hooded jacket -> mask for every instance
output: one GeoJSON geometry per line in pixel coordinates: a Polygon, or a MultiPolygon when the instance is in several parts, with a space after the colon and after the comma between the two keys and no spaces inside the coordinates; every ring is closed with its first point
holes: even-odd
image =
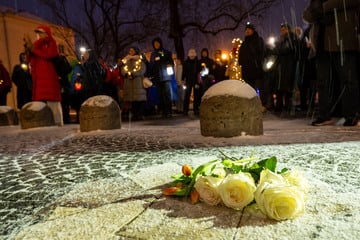
{"type": "Polygon", "coordinates": [[[11,78],[14,84],[16,85],[17,89],[17,105],[18,109],[21,109],[23,105],[32,100],[32,79],[28,65],[28,62],[23,60],[26,55],[25,53],[20,53],[19,58],[19,64],[16,65],[13,70],[11,78]]]}
{"type": "Polygon", "coordinates": [[[208,67],[209,73],[208,75],[214,75],[214,72],[213,74],[215,64],[214,60],[209,57],[209,52],[207,48],[203,48],[201,51],[201,57],[200,60],[199,58],[200,64],[204,63],[206,67],[207,69],[208,67]],[[203,52],[207,52],[206,57],[203,57],[202,54],[203,52]]]}
{"type": "Polygon", "coordinates": [[[44,25],[41,25],[36,29],[44,32],[48,35],[39,39],[34,42],[32,51],[30,52],[29,59],[31,68],[31,72],[33,81],[33,101],[61,101],[61,87],[59,79],[54,66],[51,59],[58,55],[57,45],[52,35],[51,31],[49,27],[44,25]]]}
{"type": "Polygon", "coordinates": [[[152,40],[152,45],[154,49],[155,50],[151,53],[150,62],[150,73],[153,78],[155,82],[160,81],[171,81],[173,76],[168,74],[167,67],[171,67],[173,71],[173,66],[174,64],[172,58],[172,53],[169,51],[164,49],[163,46],[162,42],[160,38],[156,38],[152,40]],[[155,41],[156,42],[160,43],[160,47],[156,49],[154,45],[155,41]]]}

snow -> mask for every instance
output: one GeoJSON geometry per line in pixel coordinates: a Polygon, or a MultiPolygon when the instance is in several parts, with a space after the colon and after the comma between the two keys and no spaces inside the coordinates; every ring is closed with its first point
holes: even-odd
{"type": "Polygon", "coordinates": [[[12,108],[8,106],[0,106],[0,113],[5,113],[9,112],[12,108]]]}
{"type": "MultiPolygon", "coordinates": [[[[161,195],[161,189],[172,180],[170,176],[180,172],[182,164],[187,163],[196,166],[213,159],[218,153],[218,149],[189,149],[173,150],[172,156],[164,157],[165,152],[149,152],[137,153],[137,157],[141,158],[150,157],[156,159],[163,158],[162,164],[141,168],[137,168],[121,172],[119,177],[98,180],[79,184],[57,201],[63,206],[57,206],[46,220],[24,228],[14,239],[27,239],[31,237],[41,239],[49,239],[59,235],[63,239],[87,239],[102,236],[98,239],[113,239],[117,236],[129,239],[172,239],[168,236],[179,236],[179,239],[190,239],[185,236],[192,236],[192,239],[236,239],[240,238],[263,239],[308,239],[316,238],[321,239],[355,239],[360,236],[359,228],[357,224],[360,219],[360,199],[357,176],[358,170],[352,172],[353,178],[348,173],[350,169],[358,169],[359,163],[351,159],[359,157],[358,147],[360,142],[345,142],[343,143],[313,144],[302,144],[283,146],[272,145],[266,146],[242,146],[221,148],[227,155],[236,157],[240,154],[248,154],[255,150],[264,157],[269,154],[277,156],[280,167],[300,168],[311,183],[311,189],[308,195],[306,211],[303,215],[293,220],[279,222],[275,222],[267,218],[253,206],[246,208],[244,212],[231,210],[221,206],[212,207],[202,203],[194,205],[181,198],[166,198],[161,195]]],[[[135,153],[129,152],[127,158],[135,153]]],[[[102,155],[108,154],[103,151],[102,155]]]]}
{"type": "Polygon", "coordinates": [[[39,101],[34,101],[30,102],[24,105],[23,108],[27,108],[28,110],[35,111],[39,111],[44,108],[46,107],[46,103],[39,101]],[[28,107],[29,106],[31,107],[28,107]]]}
{"type": "MultiPolygon", "coordinates": [[[[20,146],[30,151],[20,156],[2,154],[3,162],[8,164],[8,158],[21,163],[20,159],[26,159],[27,164],[40,158],[59,161],[59,165],[71,158],[71,145],[64,144],[61,152],[51,151],[52,148],[74,138],[73,143],[84,143],[92,139],[92,148],[100,151],[89,151],[74,162],[74,166],[83,161],[104,163],[104,168],[109,168],[110,177],[92,178],[75,183],[64,189],[54,187],[51,194],[58,197],[48,204],[56,207],[52,210],[44,210],[43,219],[31,222],[28,218],[16,220],[20,229],[12,233],[13,239],[188,239],[356,239],[360,238],[360,193],[359,182],[360,156],[359,127],[349,128],[337,126],[314,127],[307,124],[308,119],[280,119],[266,114],[264,124],[264,136],[240,136],[226,139],[200,136],[199,120],[174,118],[171,124],[159,119],[133,123],[125,122],[123,129],[94,131],[87,133],[78,133],[78,125],[66,125],[62,127],[48,127],[26,130],[15,127],[1,127],[0,132],[3,140],[0,147],[6,143],[12,147],[20,146]],[[173,180],[171,176],[181,171],[181,165],[186,163],[194,167],[219,157],[219,150],[229,156],[244,157],[253,154],[262,158],[276,156],[278,160],[278,169],[285,167],[302,171],[310,182],[311,186],[304,215],[289,221],[275,222],[268,219],[256,209],[250,207],[240,212],[220,206],[212,207],[202,204],[193,205],[181,198],[164,198],[160,191],[173,180]],[[167,143],[192,143],[203,147],[144,151],[107,151],[99,145],[118,147],[118,142],[110,140],[122,135],[129,136],[136,144],[144,139],[162,142],[165,138],[167,143]],[[42,147],[40,151],[36,145],[43,139],[42,147]],[[85,140],[77,142],[77,138],[85,140]],[[204,147],[208,142],[209,147],[204,147]]],[[[90,176],[96,173],[95,169],[84,167],[90,176]]],[[[72,182],[72,177],[66,174],[67,179],[72,182]]],[[[67,167],[66,172],[72,172],[72,168],[67,167]]],[[[77,145],[78,149],[89,145],[77,145]]]]}
{"type": "Polygon", "coordinates": [[[108,106],[114,101],[111,97],[104,95],[97,95],[99,96],[95,96],[88,99],[83,103],[83,105],[87,105],[100,107],[104,107],[108,106]]]}
{"type": "Polygon", "coordinates": [[[208,89],[205,93],[203,97],[203,99],[209,98],[213,96],[217,96],[227,94],[225,95],[230,95],[245,98],[251,99],[257,96],[256,92],[251,86],[244,82],[237,80],[224,80],[214,85],[208,89]]]}

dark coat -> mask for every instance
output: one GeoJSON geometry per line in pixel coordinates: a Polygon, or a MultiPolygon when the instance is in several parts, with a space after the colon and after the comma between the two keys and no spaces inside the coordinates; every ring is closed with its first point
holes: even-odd
{"type": "Polygon", "coordinates": [[[281,37],[279,41],[272,52],[278,57],[277,62],[276,76],[275,83],[275,90],[285,91],[288,92],[292,92],[294,89],[296,81],[296,71],[297,63],[299,56],[299,41],[296,36],[293,32],[289,32],[288,36],[281,37]]]}
{"type": "Polygon", "coordinates": [[[201,58],[199,60],[200,64],[205,64],[206,68],[208,68],[209,72],[209,75],[212,75],[212,78],[214,74],[215,62],[215,61],[209,57],[209,53],[207,48],[203,48],[201,52],[205,51],[206,53],[207,51],[207,56],[205,57],[201,56],[201,58]]]}
{"type": "Polygon", "coordinates": [[[151,53],[149,65],[150,69],[149,73],[153,79],[154,82],[171,81],[173,78],[173,73],[172,75],[168,74],[167,67],[171,67],[174,73],[174,67],[173,69],[174,63],[172,57],[172,53],[169,51],[163,48],[161,39],[156,37],[153,41],[153,47],[156,40],[160,43],[160,48],[157,49],[156,50],[154,46],[154,51],[151,53]]]}
{"type": "Polygon", "coordinates": [[[193,87],[194,85],[199,83],[199,75],[201,68],[200,62],[199,61],[197,57],[194,59],[187,58],[184,62],[183,65],[183,69],[182,78],[185,82],[187,87],[193,87]]]}
{"type": "Polygon", "coordinates": [[[345,1],[341,0],[312,0],[308,7],[304,11],[303,16],[304,20],[311,24],[312,26],[310,33],[310,39],[313,45],[312,51],[310,53],[309,57],[314,57],[317,51],[339,52],[342,51],[360,51],[360,43],[358,39],[360,6],[360,0],[349,0],[345,1]],[[334,9],[336,9],[336,14],[334,14],[334,9]]]}
{"type": "Polygon", "coordinates": [[[20,61],[21,63],[15,66],[12,73],[12,80],[17,87],[17,106],[20,110],[21,109],[23,105],[31,101],[32,101],[32,78],[30,72],[29,66],[27,62],[22,62],[22,60],[20,56],[20,61]]]}
{"type": "Polygon", "coordinates": [[[241,44],[239,52],[239,63],[242,67],[242,77],[245,81],[248,79],[254,80],[263,78],[263,71],[262,67],[264,56],[265,51],[265,47],[263,39],[257,34],[256,30],[252,36],[246,36],[244,42],[241,44]]]}
{"type": "Polygon", "coordinates": [[[85,63],[83,64],[84,72],[84,81],[85,93],[86,97],[91,97],[97,95],[104,94],[104,80],[106,76],[106,70],[102,68],[98,60],[94,51],[90,49],[89,53],[89,57],[85,63]]]}
{"type": "Polygon", "coordinates": [[[1,62],[0,65],[0,94],[5,94],[5,95],[9,92],[10,92],[12,84],[11,82],[9,73],[5,67],[1,62]]]}

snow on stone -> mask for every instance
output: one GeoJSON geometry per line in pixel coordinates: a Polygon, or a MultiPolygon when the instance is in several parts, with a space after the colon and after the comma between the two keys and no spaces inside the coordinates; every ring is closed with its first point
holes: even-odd
{"type": "Polygon", "coordinates": [[[93,106],[104,107],[108,106],[112,103],[113,99],[111,97],[104,95],[97,95],[99,96],[95,96],[88,99],[82,104],[86,105],[90,105],[93,106]]]}
{"type": "Polygon", "coordinates": [[[27,109],[29,110],[34,111],[39,111],[44,108],[46,107],[46,103],[39,101],[32,101],[34,102],[30,102],[24,105],[23,108],[27,107],[25,106],[31,106],[27,109]]]}
{"type": "Polygon", "coordinates": [[[250,99],[256,97],[257,95],[255,90],[248,84],[244,82],[237,80],[224,80],[214,85],[207,90],[204,95],[203,98],[209,98],[213,96],[224,95],[224,94],[236,96],[250,99]]]}
{"type": "Polygon", "coordinates": [[[9,112],[12,108],[8,106],[0,106],[0,113],[5,113],[9,112]]]}

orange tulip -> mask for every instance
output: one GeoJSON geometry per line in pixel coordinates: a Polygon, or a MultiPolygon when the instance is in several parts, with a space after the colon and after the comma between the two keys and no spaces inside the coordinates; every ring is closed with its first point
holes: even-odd
{"type": "Polygon", "coordinates": [[[195,190],[197,189],[193,189],[191,193],[190,192],[190,197],[192,204],[195,204],[199,202],[199,193],[195,190]]]}
{"type": "Polygon", "coordinates": [[[170,196],[175,195],[176,192],[180,190],[178,187],[171,187],[167,188],[163,190],[163,194],[166,196],[170,196]]]}
{"type": "Polygon", "coordinates": [[[190,165],[186,164],[182,166],[182,171],[183,175],[188,176],[190,176],[192,173],[192,169],[190,165]]]}
{"type": "Polygon", "coordinates": [[[186,196],[187,192],[187,188],[180,188],[182,187],[172,186],[174,187],[170,187],[163,190],[163,194],[166,196],[186,196]]]}

